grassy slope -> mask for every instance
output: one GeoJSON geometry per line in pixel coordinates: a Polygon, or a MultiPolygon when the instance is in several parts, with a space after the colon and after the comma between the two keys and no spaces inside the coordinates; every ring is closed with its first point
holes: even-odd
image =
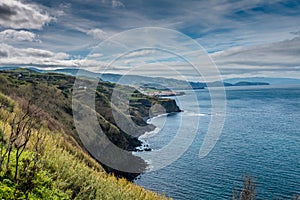
{"type": "MultiPolygon", "coordinates": [[[[46,120],[43,130],[47,135],[46,150],[43,155],[41,167],[41,177],[37,177],[37,182],[47,182],[47,189],[40,192],[45,195],[50,194],[54,197],[61,195],[58,199],[65,197],[73,199],[141,199],[164,199],[164,197],[157,195],[131,183],[124,179],[116,179],[113,175],[108,175],[102,167],[81,147],[80,142],[73,123],[71,104],[71,95],[74,77],[56,74],[42,74],[26,71],[28,70],[16,70],[12,71],[0,72],[0,92],[3,98],[13,102],[17,105],[24,100],[33,100],[34,105],[42,109],[41,117],[46,120]],[[23,73],[23,78],[17,78],[17,76],[20,72],[23,73]]],[[[136,138],[129,136],[117,127],[111,115],[111,111],[114,107],[109,100],[113,88],[116,84],[102,83],[97,88],[96,106],[100,124],[108,136],[120,147],[129,150],[140,144],[136,138]]],[[[149,107],[142,105],[156,103],[165,104],[167,108],[169,100],[161,100],[154,98],[150,99],[137,92],[131,107],[132,112],[130,116],[125,116],[124,120],[132,119],[141,125],[146,125],[144,117],[149,115],[149,107]]],[[[8,191],[16,191],[17,185],[1,177],[0,197],[8,191]]],[[[171,106],[168,110],[177,109],[171,101],[171,106]]],[[[0,121],[1,125],[0,128],[4,126],[4,120],[0,121]]],[[[120,89],[126,94],[126,87],[120,89]]],[[[5,114],[1,113],[0,116],[2,120],[5,114]]],[[[145,130],[153,128],[145,126],[145,130]]],[[[46,189],[42,183],[40,187],[46,189]]],[[[29,148],[28,154],[32,153],[29,148]]]]}
{"type": "MultiPolygon", "coordinates": [[[[61,128],[70,135],[79,141],[79,139],[74,127],[72,113],[72,91],[75,78],[70,76],[58,74],[42,74],[28,71],[24,69],[20,69],[12,71],[0,71],[0,91],[9,96],[29,99],[33,99],[35,104],[45,110],[54,119],[52,123],[56,128],[58,125],[55,121],[63,125],[61,128]],[[24,76],[21,78],[16,78],[21,71],[24,76]]],[[[99,121],[108,137],[119,146],[124,149],[131,150],[135,147],[130,144],[138,145],[138,142],[133,138],[129,136],[116,126],[112,112],[113,109],[122,115],[124,121],[132,120],[142,128],[135,132],[137,136],[154,127],[148,125],[145,120],[149,115],[150,106],[154,104],[160,104],[166,107],[167,112],[180,111],[173,100],[165,99],[160,99],[152,97],[147,97],[138,92],[128,97],[131,88],[106,82],[99,82],[97,89],[98,90],[90,92],[96,92],[96,97],[95,102],[96,110],[99,115],[99,121]],[[130,99],[130,116],[124,114],[113,105],[110,101],[113,91],[119,91],[121,96],[127,97],[130,99]],[[110,130],[117,128],[117,133],[115,133],[113,138],[109,131],[110,130]],[[123,145],[118,143],[122,141],[123,145]]],[[[118,108],[120,108],[124,102],[120,99],[118,108]]],[[[86,95],[85,91],[82,95],[86,95]]],[[[88,86],[88,81],[85,82],[88,86]]]]}
{"type": "MultiPolygon", "coordinates": [[[[105,173],[101,166],[92,159],[78,146],[74,146],[71,137],[61,132],[55,132],[51,131],[46,127],[42,127],[40,132],[45,134],[44,150],[39,163],[39,170],[34,179],[35,183],[35,188],[29,194],[29,199],[167,199],[155,193],[146,190],[124,179],[118,179],[111,175],[105,173]]],[[[14,183],[13,179],[9,176],[4,177],[2,170],[0,173],[0,199],[15,199],[14,195],[18,194],[20,199],[25,198],[18,184],[14,183]]],[[[9,120],[12,120],[12,116],[16,113],[23,112],[18,108],[18,104],[6,96],[0,93],[0,97],[1,102],[7,102],[15,108],[13,109],[8,109],[2,106],[0,109],[0,129],[5,130],[4,135],[10,134],[10,123],[4,120],[5,116],[11,116],[9,120]]],[[[28,147],[21,158],[23,165],[33,152],[33,143],[29,143],[28,147]]],[[[13,172],[15,162],[14,164],[14,160],[10,163],[10,168],[13,172]]],[[[30,140],[33,142],[34,138],[30,140]]]]}

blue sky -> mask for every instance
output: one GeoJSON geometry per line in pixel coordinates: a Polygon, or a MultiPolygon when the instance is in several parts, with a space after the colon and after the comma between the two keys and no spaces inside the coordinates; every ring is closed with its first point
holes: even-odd
{"type": "MultiPolygon", "coordinates": [[[[91,53],[94,46],[113,35],[133,28],[150,27],[160,27],[175,30],[187,35],[198,42],[208,53],[220,70],[224,78],[260,76],[277,77],[287,77],[300,78],[300,1],[284,0],[255,0],[251,1],[243,0],[239,1],[225,0],[208,1],[146,0],[129,0],[125,1],[109,0],[81,0],[61,1],[25,0],[21,1],[13,0],[0,0],[0,66],[12,65],[31,66],[48,68],[59,67],[76,67],[84,65],[83,59],[91,53]]],[[[98,58],[86,65],[102,65],[98,58]]],[[[153,59],[155,55],[150,56],[148,50],[147,57],[153,59]]],[[[145,51],[135,55],[140,57],[145,51]]],[[[97,57],[95,53],[91,57],[97,57]]],[[[114,72],[118,73],[117,67],[114,72]]]]}

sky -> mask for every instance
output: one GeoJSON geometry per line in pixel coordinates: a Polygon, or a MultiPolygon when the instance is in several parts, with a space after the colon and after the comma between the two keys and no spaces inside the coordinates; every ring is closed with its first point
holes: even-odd
{"type": "Polygon", "coordinates": [[[198,59],[192,60],[199,65],[204,76],[216,77],[218,71],[223,78],[246,77],[277,77],[300,78],[300,0],[242,0],[238,1],[228,0],[205,1],[199,0],[126,0],[121,1],[115,0],[54,0],[50,1],[38,0],[0,0],[0,66],[14,66],[35,67],[48,69],[59,68],[70,68],[79,67],[93,71],[119,73],[131,73],[156,76],[155,74],[164,76],[173,70],[177,74],[191,77],[196,74],[191,70],[190,64],[179,55],[198,54],[198,59]],[[107,65],[114,59],[114,65],[107,70],[107,65]],[[193,42],[197,42],[201,48],[197,49],[193,42]],[[138,48],[130,52],[124,50],[134,48],[138,48]],[[114,45],[110,45],[107,41],[114,41],[114,45]],[[212,61],[206,60],[205,55],[212,61]],[[157,27],[152,29],[146,27],[157,27]],[[154,46],[158,48],[148,48],[154,46]],[[171,51],[161,51],[166,49],[171,51]],[[118,56],[122,57],[116,60],[118,56]]]}

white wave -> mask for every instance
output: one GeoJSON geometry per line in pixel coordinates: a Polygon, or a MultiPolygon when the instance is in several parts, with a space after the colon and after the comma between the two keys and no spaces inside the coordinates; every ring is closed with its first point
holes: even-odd
{"type": "Polygon", "coordinates": [[[183,114],[186,116],[205,116],[208,114],[198,113],[187,111],[185,111],[183,114]]]}
{"type": "MultiPolygon", "coordinates": [[[[150,148],[150,144],[145,140],[139,138],[139,139],[142,143],[141,146],[136,147],[136,150],[140,151],[144,151],[145,149],[149,149],[150,148]]],[[[135,153],[137,152],[132,152],[135,153]]]]}
{"type": "Polygon", "coordinates": [[[163,113],[165,114],[161,114],[151,118],[147,120],[148,125],[149,124],[152,124],[152,121],[158,118],[165,117],[171,113],[163,113]]]}
{"type": "Polygon", "coordinates": [[[138,140],[139,139],[143,140],[141,139],[145,139],[155,136],[158,132],[159,134],[160,128],[156,127],[153,131],[145,132],[143,135],[139,136],[138,140]]]}

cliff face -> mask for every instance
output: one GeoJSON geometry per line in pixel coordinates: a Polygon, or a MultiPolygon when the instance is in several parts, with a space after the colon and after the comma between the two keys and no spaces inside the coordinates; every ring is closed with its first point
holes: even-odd
{"type": "Polygon", "coordinates": [[[165,100],[161,101],[161,105],[165,108],[167,113],[177,112],[181,112],[181,111],[177,104],[176,105],[176,101],[173,99],[163,99],[165,100]]]}
{"type": "MultiPolygon", "coordinates": [[[[22,99],[15,101],[0,92],[0,147],[2,150],[0,153],[0,164],[2,164],[0,170],[0,199],[62,199],[66,200],[71,199],[127,199],[144,200],[145,198],[150,200],[159,199],[167,199],[165,197],[144,189],[123,179],[118,179],[110,174],[106,174],[102,167],[94,160],[69,136],[62,131],[50,131],[46,126],[46,121],[50,118],[33,104],[26,102],[22,99]],[[20,147],[25,149],[20,151],[20,147]]],[[[127,174],[119,174],[123,176],[130,176],[127,174]]],[[[0,81],[6,80],[0,78],[0,81]]],[[[6,84],[6,81],[0,83],[6,84]]]]}
{"type": "MultiPolygon", "coordinates": [[[[106,135],[114,144],[123,149],[130,151],[134,151],[142,143],[137,138],[146,131],[154,130],[154,126],[146,123],[147,119],[159,114],[175,112],[181,112],[175,101],[171,99],[162,99],[154,97],[149,97],[144,95],[137,91],[131,92],[133,89],[129,87],[106,82],[99,82],[96,90],[92,91],[96,93],[95,104],[95,109],[97,113],[99,124],[106,135]],[[114,105],[111,101],[111,96],[114,91],[120,91],[120,97],[126,97],[118,99],[118,105],[114,105]],[[126,131],[120,128],[118,123],[120,121],[128,126],[126,131]],[[124,111],[123,108],[128,108],[125,105],[129,100],[129,113],[124,111]],[[115,115],[118,116],[119,121],[115,121],[115,115]]],[[[27,70],[22,69],[10,71],[0,71],[0,91],[18,101],[23,99],[32,101],[35,105],[43,110],[49,115],[48,126],[51,129],[63,130],[66,134],[70,135],[81,145],[83,145],[76,131],[73,119],[72,102],[72,93],[75,77],[60,74],[50,73],[39,73],[27,70]]],[[[141,168],[146,168],[145,162],[140,159],[136,159],[141,168]]],[[[132,178],[132,176],[116,172],[121,176],[132,178]]],[[[83,88],[82,95],[86,95],[84,92],[85,88],[83,88]]],[[[106,167],[109,172],[114,170],[106,167]]],[[[84,80],[88,83],[90,80],[84,80]]],[[[86,147],[82,146],[83,150],[86,147]]]]}

